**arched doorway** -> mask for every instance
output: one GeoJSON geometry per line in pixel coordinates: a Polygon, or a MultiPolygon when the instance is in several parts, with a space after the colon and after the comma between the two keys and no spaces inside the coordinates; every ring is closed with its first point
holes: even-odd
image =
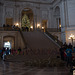
{"type": "Polygon", "coordinates": [[[6,48],[12,49],[13,48],[14,50],[15,46],[15,37],[11,36],[7,36],[3,37],[3,46],[6,48]]]}
{"type": "Polygon", "coordinates": [[[31,9],[27,8],[25,8],[24,10],[23,8],[21,15],[22,13],[21,22],[21,26],[23,30],[26,30],[27,27],[29,31],[32,30],[33,30],[34,26],[34,24],[33,13],[31,9]]]}

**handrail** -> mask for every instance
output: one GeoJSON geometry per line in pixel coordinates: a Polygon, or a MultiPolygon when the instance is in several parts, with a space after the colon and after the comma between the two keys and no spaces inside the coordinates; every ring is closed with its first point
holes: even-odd
{"type": "Polygon", "coordinates": [[[46,30],[45,33],[51,38],[60,46],[64,45],[63,44],[63,43],[56,38],[56,37],[51,34],[46,30]]]}

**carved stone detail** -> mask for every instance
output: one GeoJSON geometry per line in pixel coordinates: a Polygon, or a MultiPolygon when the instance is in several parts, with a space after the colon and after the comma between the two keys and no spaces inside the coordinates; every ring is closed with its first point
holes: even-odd
{"type": "Polygon", "coordinates": [[[5,13],[6,11],[5,15],[6,13],[6,17],[13,17],[13,8],[9,7],[7,7],[5,13]]]}

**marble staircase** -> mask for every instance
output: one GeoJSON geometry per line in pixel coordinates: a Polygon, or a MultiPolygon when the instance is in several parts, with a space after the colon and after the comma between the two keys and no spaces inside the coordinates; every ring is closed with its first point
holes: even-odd
{"type": "Polygon", "coordinates": [[[59,47],[51,40],[42,32],[35,30],[37,31],[29,32],[22,32],[25,40],[28,45],[31,49],[58,49],[59,47]]]}
{"type": "Polygon", "coordinates": [[[62,64],[62,62],[59,57],[58,59],[57,56],[60,56],[59,51],[59,46],[58,46],[51,40],[42,32],[38,31],[34,31],[32,32],[22,32],[24,38],[26,43],[27,43],[28,47],[28,48],[24,50],[24,53],[19,54],[9,55],[7,56],[6,61],[17,62],[25,62],[26,65],[34,65],[35,63],[35,66],[42,66],[40,65],[45,66],[52,66],[57,65],[58,67],[61,62],[62,64]]]}

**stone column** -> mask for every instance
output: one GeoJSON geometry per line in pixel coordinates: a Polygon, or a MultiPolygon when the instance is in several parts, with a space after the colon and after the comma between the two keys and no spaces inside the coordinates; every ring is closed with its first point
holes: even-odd
{"type": "Polygon", "coordinates": [[[14,26],[16,23],[16,6],[14,6],[14,17],[13,22],[14,20],[14,26]]]}
{"type": "Polygon", "coordinates": [[[19,5],[16,5],[16,9],[15,14],[16,20],[15,20],[17,24],[18,22],[19,26],[20,28],[20,14],[19,5]]]}
{"type": "Polygon", "coordinates": [[[57,28],[59,29],[59,18],[57,18],[57,26],[58,24],[57,28]]]}
{"type": "Polygon", "coordinates": [[[49,13],[51,15],[49,17],[50,21],[49,19],[50,23],[49,25],[51,25],[48,27],[53,28],[52,25],[53,27],[53,15],[54,17],[53,12],[53,8],[51,6],[49,13]]]}
{"type": "Polygon", "coordinates": [[[49,13],[47,14],[49,14],[48,21],[48,28],[51,28],[51,17],[52,19],[51,14],[51,7],[49,11],[48,9],[49,13]]]}
{"type": "Polygon", "coordinates": [[[39,8],[40,4],[37,8],[36,6],[37,12],[37,18],[36,16],[37,20],[37,24],[40,24],[40,27],[38,28],[41,28],[41,23],[40,12],[40,6],[39,8]]]}
{"type": "Polygon", "coordinates": [[[37,17],[38,16],[34,15],[34,20],[33,27],[35,31],[37,27],[37,17]]]}
{"type": "Polygon", "coordinates": [[[20,25],[19,21],[20,23],[20,16],[19,5],[15,5],[14,8],[14,24],[19,23],[20,25]]]}
{"type": "Polygon", "coordinates": [[[61,6],[60,13],[61,17],[60,15],[61,18],[61,38],[63,43],[66,42],[66,31],[65,33],[66,29],[66,11],[65,0],[62,0],[61,3],[60,8],[61,6]]]}

